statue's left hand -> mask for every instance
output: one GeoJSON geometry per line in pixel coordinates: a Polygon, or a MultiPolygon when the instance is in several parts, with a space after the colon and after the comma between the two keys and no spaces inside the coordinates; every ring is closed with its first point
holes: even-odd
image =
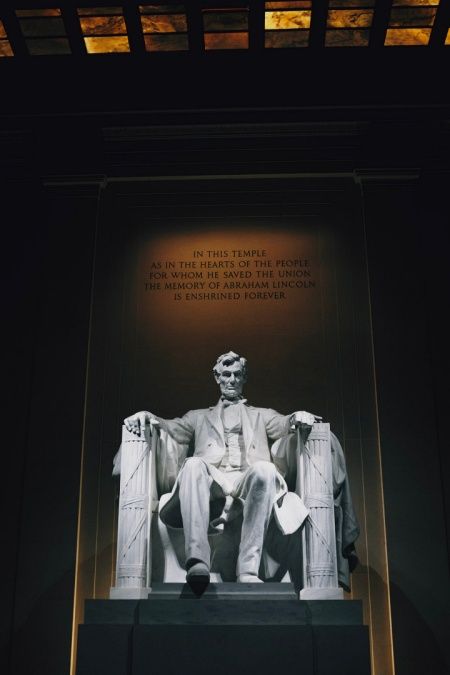
{"type": "Polygon", "coordinates": [[[305,411],[297,411],[292,414],[290,418],[290,422],[291,426],[295,427],[299,427],[302,429],[306,429],[310,430],[315,422],[323,420],[321,419],[323,418],[313,414],[305,411]]]}

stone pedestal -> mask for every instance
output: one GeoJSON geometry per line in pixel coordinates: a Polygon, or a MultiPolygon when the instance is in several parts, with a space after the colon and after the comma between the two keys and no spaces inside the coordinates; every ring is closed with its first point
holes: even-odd
{"type": "Polygon", "coordinates": [[[279,673],[285,675],[371,675],[368,628],[362,625],[362,605],[360,601],[298,601],[292,584],[209,584],[205,593],[198,598],[186,584],[154,584],[148,600],[87,600],[85,607],[85,622],[79,629],[77,675],[149,675],[153,673],[207,675],[248,675],[252,673],[259,675],[279,673]]]}

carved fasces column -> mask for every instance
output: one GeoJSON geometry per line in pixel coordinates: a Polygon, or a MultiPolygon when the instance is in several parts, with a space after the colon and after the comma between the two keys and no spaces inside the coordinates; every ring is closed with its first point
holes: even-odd
{"type": "Polygon", "coordinates": [[[338,585],[334,508],[332,464],[330,434],[330,425],[326,423],[315,423],[306,441],[300,430],[298,430],[298,463],[296,492],[300,495],[309,512],[302,533],[303,561],[303,588],[300,593],[300,599],[343,599],[343,591],[338,585]]]}
{"type": "Polygon", "coordinates": [[[155,447],[157,432],[151,433],[148,425],[141,437],[129,432],[123,426],[120,467],[120,483],[116,574],[116,585],[110,589],[110,599],[134,599],[147,598],[150,589],[151,575],[150,525],[156,493],[155,458],[155,447]]]}

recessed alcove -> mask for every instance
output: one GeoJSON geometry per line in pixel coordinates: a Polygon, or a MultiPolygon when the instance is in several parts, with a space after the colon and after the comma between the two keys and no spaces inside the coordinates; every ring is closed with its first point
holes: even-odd
{"type": "Polygon", "coordinates": [[[343,443],[356,510],[362,530],[356,547],[361,562],[352,577],[352,587],[346,598],[362,600],[365,623],[370,626],[373,674],[392,672],[389,590],[383,496],[364,227],[360,189],[353,178],[257,177],[235,175],[225,178],[126,181],[116,180],[102,190],[94,274],[80,508],[74,628],[82,621],[84,600],[107,598],[114,583],[117,489],[111,476],[112,458],[119,444],[122,418],[139,409],[148,409],[163,417],[174,417],[190,409],[213,405],[218,394],[210,371],[217,355],[231,347],[248,357],[250,375],[246,393],[255,404],[286,412],[305,408],[323,416],[343,443]],[[250,275],[239,279],[230,276],[230,271],[250,275]]]}

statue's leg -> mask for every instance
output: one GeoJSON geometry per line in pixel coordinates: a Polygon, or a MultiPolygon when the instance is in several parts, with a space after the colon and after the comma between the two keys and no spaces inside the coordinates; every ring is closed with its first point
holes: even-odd
{"type": "Polygon", "coordinates": [[[199,562],[210,568],[210,548],[207,535],[210,516],[210,491],[212,479],[208,472],[205,462],[198,458],[192,457],[187,459],[179,476],[179,497],[185,540],[186,570],[199,562]]]}
{"type": "Polygon", "coordinates": [[[264,461],[259,461],[249,468],[235,491],[237,496],[244,499],[243,520],[241,539],[236,572],[239,580],[257,580],[265,534],[267,530],[277,490],[276,469],[272,463],[264,461]]]}

